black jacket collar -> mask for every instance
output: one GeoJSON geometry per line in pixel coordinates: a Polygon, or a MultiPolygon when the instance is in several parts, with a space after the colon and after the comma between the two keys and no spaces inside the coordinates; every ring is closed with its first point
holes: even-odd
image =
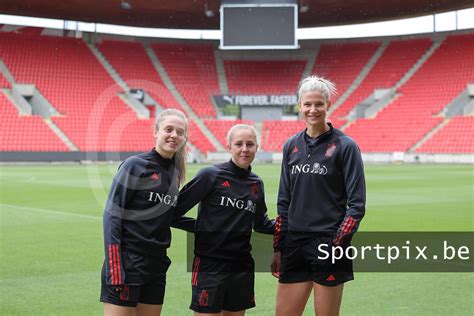
{"type": "Polygon", "coordinates": [[[243,177],[247,177],[251,172],[251,166],[248,167],[248,169],[245,169],[241,168],[238,166],[230,159],[228,163],[229,166],[232,172],[233,172],[239,176],[243,177]]]}
{"type": "Polygon", "coordinates": [[[153,158],[162,166],[166,168],[168,168],[174,163],[174,159],[168,159],[163,157],[156,151],[155,146],[150,152],[153,158]]]}

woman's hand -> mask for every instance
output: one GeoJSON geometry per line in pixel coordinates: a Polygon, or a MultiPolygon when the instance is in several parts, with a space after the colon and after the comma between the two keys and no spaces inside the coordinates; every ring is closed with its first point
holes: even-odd
{"type": "Polygon", "coordinates": [[[274,252],[271,265],[271,272],[274,277],[279,278],[280,274],[281,258],[281,252],[279,251],[275,251],[277,252],[274,252]]]}

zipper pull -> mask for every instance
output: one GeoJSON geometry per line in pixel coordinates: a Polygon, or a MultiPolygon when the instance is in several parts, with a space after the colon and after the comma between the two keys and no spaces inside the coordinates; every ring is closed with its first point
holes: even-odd
{"type": "Polygon", "coordinates": [[[312,154],[308,154],[307,158],[310,158],[310,155],[312,154]]]}

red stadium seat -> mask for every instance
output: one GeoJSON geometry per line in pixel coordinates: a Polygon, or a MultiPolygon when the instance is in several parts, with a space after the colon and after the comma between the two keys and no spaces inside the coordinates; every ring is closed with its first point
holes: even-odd
{"type": "Polygon", "coordinates": [[[429,48],[432,42],[428,39],[416,39],[412,40],[394,41],[390,43],[364,80],[351,95],[329,116],[336,126],[341,127],[345,122],[345,118],[353,108],[373,93],[375,89],[385,89],[393,87],[402,77],[429,48]]]}
{"type": "Polygon", "coordinates": [[[358,120],[344,131],[354,137],[359,144],[362,151],[367,152],[383,152],[406,151],[443,120],[443,118],[432,116],[438,113],[466,88],[468,83],[474,82],[474,34],[454,35],[448,37],[434,53],[399,91],[402,95],[381,111],[375,119],[368,119],[358,120]]]}
{"type": "Polygon", "coordinates": [[[216,113],[211,100],[211,96],[220,94],[215,58],[214,59],[213,45],[199,44],[200,45],[184,44],[157,43],[152,45],[155,53],[164,67],[167,73],[177,89],[198,116],[205,118],[216,118],[216,113]]]}
{"type": "Polygon", "coordinates": [[[334,82],[338,90],[338,94],[333,98],[332,103],[336,102],[339,97],[346,91],[368,62],[380,45],[380,42],[370,42],[366,43],[350,43],[322,44],[321,46],[312,71],[312,74],[324,77],[334,82]]]}
{"type": "Polygon", "coordinates": [[[474,153],[474,142],[473,138],[474,132],[474,116],[461,116],[452,118],[449,123],[439,130],[417,149],[416,152],[421,153],[474,153]]]}
{"type": "Polygon", "coordinates": [[[0,115],[2,118],[2,130],[0,140],[0,151],[69,151],[69,149],[62,141],[45,123],[40,116],[19,116],[18,111],[2,92],[0,92],[0,115]]]}
{"type": "Polygon", "coordinates": [[[243,94],[274,94],[278,95],[289,94],[294,94],[297,84],[301,79],[306,62],[302,60],[298,61],[236,61],[226,60],[224,63],[226,75],[228,83],[229,92],[234,95],[243,94]]]}
{"type": "Polygon", "coordinates": [[[169,92],[146,53],[142,44],[137,42],[131,42],[106,40],[96,45],[100,50],[130,88],[142,88],[160,104],[164,108],[175,108],[184,111],[173,95],[169,92]]]}
{"type": "Polygon", "coordinates": [[[249,120],[204,120],[205,124],[207,127],[219,141],[223,146],[226,146],[227,142],[227,141],[226,137],[229,130],[233,125],[238,124],[244,124],[253,125],[253,121],[249,120]]]}

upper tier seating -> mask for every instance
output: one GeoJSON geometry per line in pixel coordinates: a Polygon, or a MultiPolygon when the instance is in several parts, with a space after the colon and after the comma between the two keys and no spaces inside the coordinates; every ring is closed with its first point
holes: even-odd
{"type": "Polygon", "coordinates": [[[220,94],[215,58],[212,45],[201,44],[197,45],[187,44],[170,44],[160,43],[152,45],[154,52],[162,64],[174,85],[190,106],[199,117],[216,118],[216,113],[211,100],[211,96],[220,94]]]}
{"type": "Polygon", "coordinates": [[[325,77],[335,83],[338,93],[333,99],[332,102],[336,102],[339,97],[347,90],[368,62],[380,45],[380,42],[368,42],[366,43],[344,43],[322,44],[319,50],[312,72],[312,74],[325,77]]]}
{"type": "Polygon", "coordinates": [[[277,95],[294,94],[298,83],[301,79],[306,62],[307,61],[236,61],[225,60],[224,65],[230,94],[237,95],[273,94],[277,95]]]}
{"type": "Polygon", "coordinates": [[[11,85],[10,84],[2,74],[0,72],[0,88],[10,88],[11,85]]]}
{"type": "Polygon", "coordinates": [[[183,109],[166,87],[146,53],[142,44],[137,42],[130,42],[105,40],[100,43],[97,46],[102,53],[130,88],[139,88],[143,89],[163,108],[175,108],[183,111],[183,109]]]}
{"type": "Polygon", "coordinates": [[[115,129],[118,121],[132,122],[136,120],[136,115],[117,95],[121,90],[115,83],[82,40],[71,38],[16,34],[12,33],[0,33],[0,56],[18,83],[32,83],[58,111],[62,116],[51,118],[81,151],[125,151],[135,147],[136,141],[122,147],[120,142],[110,140],[107,136],[117,139],[115,135],[110,135],[109,131],[115,129]]]}
{"type": "Polygon", "coordinates": [[[189,121],[189,136],[191,143],[195,146],[202,152],[206,154],[209,152],[213,152],[217,150],[216,149],[215,147],[209,140],[194,121],[190,120],[189,121]]]}
{"type": "Polygon", "coordinates": [[[378,113],[375,119],[364,119],[358,120],[347,128],[346,132],[355,138],[363,152],[383,152],[406,151],[443,120],[439,115],[442,110],[467,87],[468,83],[474,82],[474,33],[465,35],[450,35],[433,54],[399,91],[402,95],[378,113]]]}
{"type": "Polygon", "coordinates": [[[431,39],[416,39],[410,40],[395,41],[391,42],[363,81],[351,94],[330,116],[333,121],[338,121],[340,126],[345,120],[345,118],[354,107],[363,101],[373,93],[375,89],[385,89],[393,87],[402,77],[431,46],[431,39]]]}

